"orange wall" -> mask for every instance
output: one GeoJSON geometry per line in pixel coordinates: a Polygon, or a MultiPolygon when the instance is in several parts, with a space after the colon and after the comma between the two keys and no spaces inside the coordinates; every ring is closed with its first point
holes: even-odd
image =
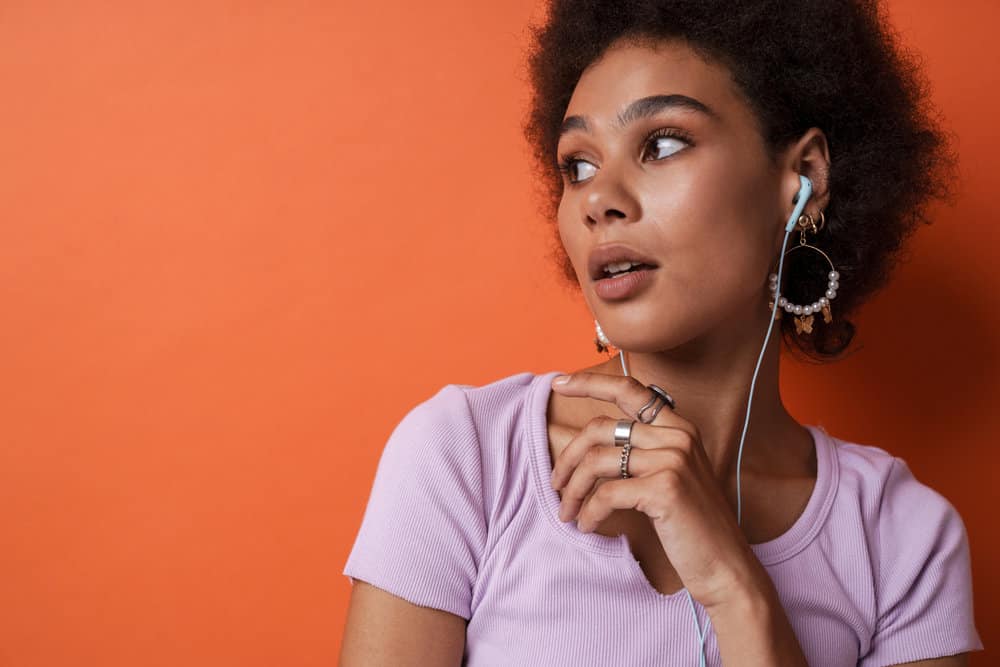
{"type": "MultiPolygon", "coordinates": [[[[525,27],[540,9],[536,0],[348,3],[338,2],[55,2],[37,0],[0,7],[0,556],[0,666],[330,665],[336,661],[350,586],[340,572],[359,524],[382,445],[400,417],[447,382],[483,383],[518,372],[577,367],[594,361],[592,323],[583,304],[560,290],[544,256],[545,231],[533,208],[528,157],[518,129],[526,94],[520,70],[525,27]]],[[[939,104],[961,137],[963,197],[915,239],[914,258],[860,319],[862,350],[840,365],[818,368],[785,363],[785,399],[801,421],[824,423],[836,435],[889,448],[960,509],[971,535],[978,626],[987,645],[1000,643],[995,525],[1000,327],[997,252],[998,51],[990,46],[1000,10],[994,0],[937,3],[897,0],[890,5],[896,26],[925,54],[939,104]]]]}

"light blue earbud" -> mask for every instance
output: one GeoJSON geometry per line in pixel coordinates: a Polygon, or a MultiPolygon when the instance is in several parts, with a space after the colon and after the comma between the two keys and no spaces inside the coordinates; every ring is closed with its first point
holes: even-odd
{"type": "Polygon", "coordinates": [[[793,203],[797,203],[786,226],[786,232],[790,232],[794,229],[807,201],[810,197],[812,193],[812,181],[807,177],[799,174],[800,184],[800,189],[793,198],[793,203]]]}

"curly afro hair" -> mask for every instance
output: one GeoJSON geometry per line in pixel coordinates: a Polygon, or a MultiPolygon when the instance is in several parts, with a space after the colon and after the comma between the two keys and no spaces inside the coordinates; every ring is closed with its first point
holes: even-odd
{"type": "MultiPolygon", "coordinates": [[[[582,71],[616,41],[642,43],[679,39],[706,59],[724,64],[759,125],[771,161],[812,126],[823,130],[830,151],[829,200],[823,229],[807,241],[825,251],[841,276],[831,324],[816,317],[812,334],[796,335],[792,316],[779,319],[785,344],[803,359],[821,363],[841,358],[854,337],[855,326],[847,317],[886,283],[891,270],[904,256],[904,242],[921,223],[930,223],[924,210],[930,199],[952,200],[958,159],[928,97],[929,90],[918,56],[903,50],[878,1],[870,0],[551,0],[544,22],[531,28],[526,62],[532,98],[522,126],[536,164],[545,217],[554,222],[564,186],[556,155],[559,127],[582,71]]],[[[795,303],[810,303],[826,282],[829,266],[815,253],[797,252],[785,258],[783,294],[795,303]]],[[[555,223],[550,250],[570,288],[580,287],[555,223]]],[[[798,242],[794,232],[788,243],[798,242]]]]}

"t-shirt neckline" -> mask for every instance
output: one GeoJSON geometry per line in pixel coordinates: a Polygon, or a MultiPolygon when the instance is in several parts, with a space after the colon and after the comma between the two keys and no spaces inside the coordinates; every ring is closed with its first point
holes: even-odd
{"type": "MultiPolygon", "coordinates": [[[[551,371],[535,375],[526,396],[527,430],[536,495],[540,502],[542,513],[559,534],[581,548],[596,553],[619,558],[626,557],[634,562],[625,533],[612,537],[593,532],[585,533],[578,530],[574,522],[561,522],[558,516],[560,501],[557,491],[550,484],[552,461],[549,451],[546,413],[552,378],[566,371],[551,371]]],[[[820,531],[832,506],[839,480],[839,463],[834,449],[835,443],[822,425],[803,424],[813,436],[817,458],[817,478],[811,495],[803,512],[786,532],[769,541],[749,545],[763,565],[774,564],[792,557],[808,545],[820,531]]],[[[683,593],[682,589],[673,594],[669,597],[683,593]]]]}

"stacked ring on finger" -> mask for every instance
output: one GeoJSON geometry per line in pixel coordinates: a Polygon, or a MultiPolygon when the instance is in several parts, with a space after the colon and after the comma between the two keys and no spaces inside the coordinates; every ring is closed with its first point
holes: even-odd
{"type": "Polygon", "coordinates": [[[628,465],[631,447],[631,443],[626,443],[622,450],[620,462],[621,477],[625,479],[632,477],[628,472],[628,465]]]}
{"type": "Polygon", "coordinates": [[[653,394],[649,401],[637,412],[637,419],[642,422],[648,424],[652,422],[664,405],[669,405],[673,411],[676,406],[674,399],[664,390],[655,384],[651,384],[646,387],[651,390],[653,394]],[[656,404],[651,413],[648,417],[644,417],[642,413],[656,404]]]}
{"type": "Polygon", "coordinates": [[[620,446],[623,448],[621,453],[620,466],[621,478],[626,479],[632,477],[628,472],[628,464],[631,447],[630,439],[632,428],[635,422],[631,420],[622,419],[616,422],[614,433],[614,446],[620,446]]]}

